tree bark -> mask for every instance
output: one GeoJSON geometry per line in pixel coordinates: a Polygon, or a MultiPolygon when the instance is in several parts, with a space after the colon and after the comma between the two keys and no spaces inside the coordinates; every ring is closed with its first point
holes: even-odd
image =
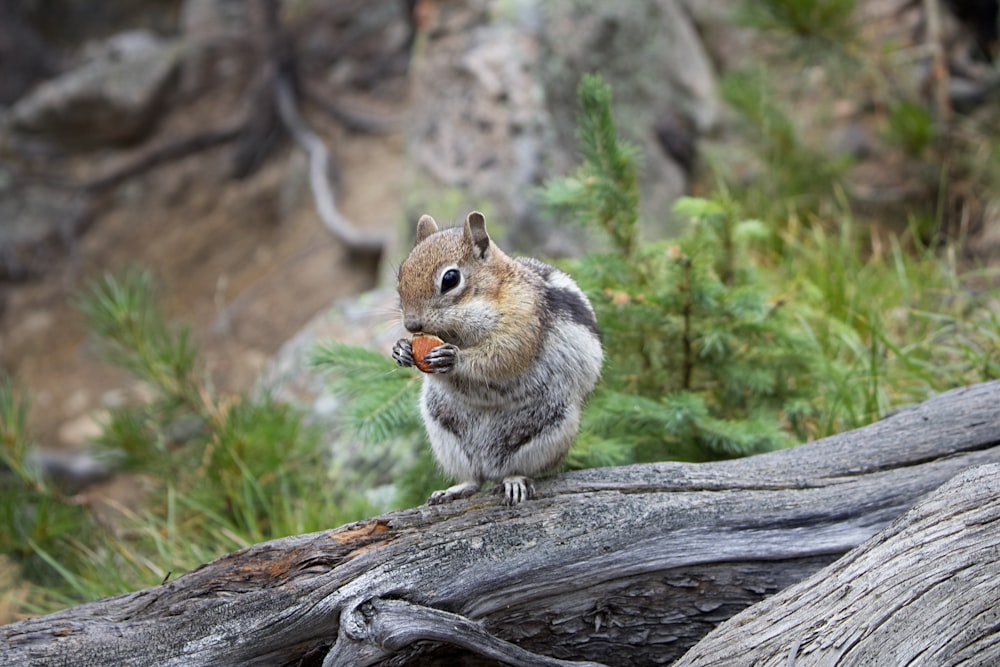
{"type": "Polygon", "coordinates": [[[674,667],[733,665],[824,665],[829,664],[886,665],[1000,665],[1000,466],[993,464],[968,469],[925,499],[901,519],[827,568],[746,610],[719,626],[686,654],[674,667]]]}
{"type": "MultiPolygon", "coordinates": [[[[515,507],[502,506],[487,493],[443,506],[421,506],[327,531],[259,544],[223,557],[164,585],[88,604],[0,628],[0,664],[317,664],[336,665],[463,664],[564,664],[569,660],[616,664],[663,664],[677,659],[715,627],[748,606],[804,580],[887,527],[926,495],[972,465],[1000,462],[1000,381],[950,391],[867,427],[791,449],[739,460],[702,464],[661,463],[575,472],[539,482],[537,499],[515,507]]],[[[865,595],[867,588],[821,588],[831,575],[825,574],[808,586],[792,588],[803,608],[780,621],[792,629],[801,612],[806,625],[773,639],[772,653],[787,662],[793,642],[799,642],[792,660],[825,659],[823,639],[830,637],[837,651],[870,636],[869,650],[880,650],[878,635],[892,609],[865,595]],[[858,602],[854,618],[823,612],[821,601],[840,594],[858,602]]],[[[911,522],[958,497],[946,489],[866,546],[884,553],[852,552],[846,577],[884,577],[898,594],[897,607],[914,595],[932,600],[924,582],[909,583],[906,559],[880,560],[895,552],[911,522]]],[[[922,538],[942,573],[936,596],[949,605],[980,579],[964,579],[966,558],[950,562],[938,540],[954,534],[986,550],[967,557],[997,560],[995,506],[983,501],[985,523],[962,523],[961,505],[945,534],[930,525],[922,538]]],[[[955,623],[934,626],[953,643],[939,645],[946,663],[950,651],[979,646],[996,627],[995,618],[972,622],[973,607],[955,606],[940,614],[955,623]]],[[[730,640],[711,637],[686,659],[697,662],[730,640]]],[[[909,652],[940,638],[918,635],[895,638],[909,652]]],[[[765,620],[755,636],[742,636],[741,650],[749,651],[772,631],[765,620]]],[[[783,612],[766,603],[735,623],[783,612]]],[[[988,484],[973,473],[955,484],[988,484]]],[[[909,561],[925,552],[916,545],[909,561]]]]}

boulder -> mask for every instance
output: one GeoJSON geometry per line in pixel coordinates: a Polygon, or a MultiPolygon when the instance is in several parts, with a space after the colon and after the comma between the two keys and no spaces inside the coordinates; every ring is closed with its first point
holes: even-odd
{"type": "Polygon", "coordinates": [[[39,183],[20,182],[9,170],[0,168],[0,280],[23,280],[39,275],[60,257],[89,220],[88,202],[85,195],[39,183]]]}
{"type": "Polygon", "coordinates": [[[50,76],[56,71],[57,59],[51,52],[49,47],[26,20],[20,7],[14,3],[2,2],[0,6],[0,106],[6,106],[17,99],[39,81],[50,76]]]}
{"type": "Polygon", "coordinates": [[[412,171],[406,218],[414,220],[425,211],[456,222],[474,207],[499,221],[509,247],[539,254],[567,254],[580,250],[563,228],[557,232],[544,225],[535,191],[548,177],[569,174],[579,161],[576,138],[577,86],[582,74],[597,71],[615,83],[615,112],[620,132],[640,148],[643,207],[658,224],[674,199],[685,191],[697,136],[714,128],[720,112],[714,68],[686,9],[672,0],[612,3],[589,0],[562,3],[430,0],[421,4],[420,31],[412,69],[413,107],[408,139],[412,171]]]}
{"type": "Polygon", "coordinates": [[[160,117],[175,81],[183,50],[180,42],[165,41],[144,30],[118,34],[108,40],[93,58],[80,66],[41,84],[11,107],[7,119],[10,129],[73,150],[89,150],[101,147],[133,143],[147,136],[160,117]]]}

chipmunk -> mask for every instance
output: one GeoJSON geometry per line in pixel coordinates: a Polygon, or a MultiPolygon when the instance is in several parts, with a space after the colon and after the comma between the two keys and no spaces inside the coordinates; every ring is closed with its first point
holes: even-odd
{"type": "Polygon", "coordinates": [[[463,227],[440,230],[432,217],[424,215],[417,224],[415,245],[397,273],[403,327],[411,333],[437,336],[444,342],[416,361],[411,338],[398,339],[391,354],[400,366],[409,367],[420,361],[426,370],[420,400],[422,416],[436,459],[445,473],[460,483],[434,493],[427,502],[435,505],[474,494],[486,480],[496,482],[506,504],[516,504],[534,496],[532,478],[561,464],[578,432],[582,407],[600,375],[603,357],[594,310],[582,291],[569,275],[535,259],[509,257],[488,237],[482,212],[469,213],[463,227]]]}

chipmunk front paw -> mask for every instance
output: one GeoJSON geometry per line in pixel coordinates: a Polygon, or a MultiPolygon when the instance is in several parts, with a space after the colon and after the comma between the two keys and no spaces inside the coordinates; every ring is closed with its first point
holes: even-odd
{"type": "Polygon", "coordinates": [[[434,348],[422,358],[423,364],[428,368],[425,372],[436,373],[446,373],[451,371],[455,366],[458,356],[458,348],[454,345],[449,343],[445,343],[434,348]]]}
{"type": "Polygon", "coordinates": [[[415,363],[413,358],[412,341],[408,338],[401,338],[395,342],[392,352],[392,356],[399,366],[404,367],[412,367],[415,363]]]}

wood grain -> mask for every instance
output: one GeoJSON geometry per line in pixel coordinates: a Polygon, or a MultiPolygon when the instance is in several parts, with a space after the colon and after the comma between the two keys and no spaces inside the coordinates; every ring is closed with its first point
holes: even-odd
{"type": "MultiPolygon", "coordinates": [[[[0,628],[0,664],[156,664],[160,665],[321,664],[336,642],[329,664],[499,664],[437,635],[385,647],[363,628],[379,620],[355,615],[393,600],[466,618],[496,639],[548,658],[615,664],[665,664],[679,658],[711,630],[744,609],[811,576],[891,525],[926,495],[971,466],[1000,462],[1000,381],[950,391],[868,427],[787,450],[745,459],[705,464],[660,463],[574,472],[538,482],[536,499],[515,507],[501,506],[489,492],[443,506],[420,506],[331,530],[259,544],[225,556],[161,586],[95,602],[0,628]],[[337,656],[369,656],[362,662],[338,662],[337,656]]],[[[782,637],[814,652],[811,634],[782,637]]],[[[983,523],[981,539],[996,539],[995,524],[983,523]]],[[[949,610],[959,628],[964,610],[949,610]]]]}

